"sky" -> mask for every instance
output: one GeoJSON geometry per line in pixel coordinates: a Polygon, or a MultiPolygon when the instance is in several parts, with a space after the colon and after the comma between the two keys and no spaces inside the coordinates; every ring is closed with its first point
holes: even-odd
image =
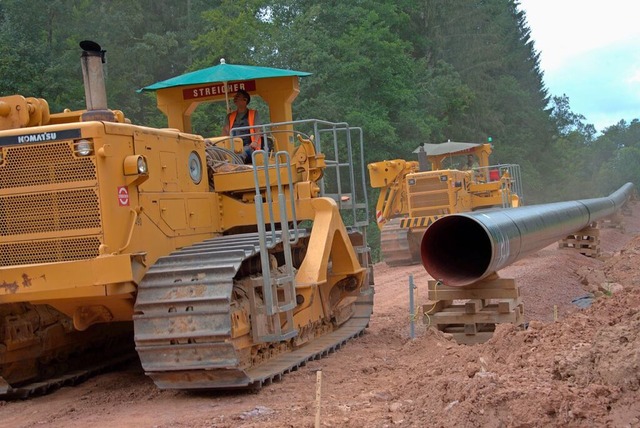
{"type": "Polygon", "coordinates": [[[584,123],[593,124],[599,132],[623,119],[628,123],[634,119],[640,119],[640,26],[639,22],[640,2],[634,0],[520,0],[520,8],[525,12],[535,50],[540,53],[540,63],[546,88],[551,96],[568,95],[571,112],[585,116],[584,123]]]}

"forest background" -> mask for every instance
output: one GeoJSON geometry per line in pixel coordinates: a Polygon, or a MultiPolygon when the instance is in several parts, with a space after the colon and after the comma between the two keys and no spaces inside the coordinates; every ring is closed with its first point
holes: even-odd
{"type": "MultiPolygon", "coordinates": [[[[155,93],[137,93],[140,88],[184,73],[218,64],[223,57],[227,63],[278,67],[313,73],[301,79],[301,93],[294,103],[294,119],[313,118],[346,123],[364,128],[366,162],[400,158],[414,160],[412,152],[421,144],[449,141],[493,143],[492,163],[520,163],[526,205],[604,196],[628,181],[640,185],[640,120],[621,121],[598,134],[582,115],[572,112],[568,97],[548,94],[525,16],[514,0],[288,0],[0,0],[0,95],[19,94],[47,99],[52,112],[85,108],[78,47],[81,40],[94,40],[107,50],[106,70],[108,105],[123,111],[134,123],[165,128],[166,119],[155,106],[155,93]]],[[[194,131],[205,136],[219,135],[225,111],[214,108],[198,109],[193,115],[194,131]]]]}

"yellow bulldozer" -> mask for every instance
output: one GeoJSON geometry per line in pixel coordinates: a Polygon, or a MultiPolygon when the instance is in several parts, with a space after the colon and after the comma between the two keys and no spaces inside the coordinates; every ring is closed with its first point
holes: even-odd
{"type": "Polygon", "coordinates": [[[365,233],[368,220],[364,164],[359,171],[337,157],[338,152],[362,158],[362,129],[318,120],[293,121],[291,105],[299,92],[299,78],[308,74],[289,70],[222,64],[141,88],[156,93],[158,108],[166,115],[169,127],[160,129],[134,124],[120,111],[108,108],[102,65],[106,54],[97,43],[82,41],[81,62],[85,85],[87,110],[50,112],[46,100],[15,95],[0,97],[0,394],[25,396],[73,381],[73,373],[89,373],[136,351],[145,371],[159,387],[177,389],[256,388],[340,347],[347,340],[362,333],[368,323],[373,303],[373,286],[365,233]],[[239,88],[263,100],[269,110],[269,122],[250,129],[265,142],[254,154],[251,166],[238,161],[243,140],[226,136],[205,137],[192,133],[191,115],[200,104],[213,102],[226,103],[239,88]]]}
{"type": "Polygon", "coordinates": [[[474,211],[482,209],[517,207],[522,203],[522,185],[519,165],[512,164],[489,165],[489,157],[492,152],[492,145],[448,141],[440,144],[424,144],[413,152],[418,156],[418,161],[409,161],[400,159],[370,163],[368,169],[371,187],[380,189],[376,210],[376,220],[381,232],[381,254],[384,261],[391,266],[408,265],[420,263],[420,244],[425,231],[436,219],[449,214],[474,211]]]}

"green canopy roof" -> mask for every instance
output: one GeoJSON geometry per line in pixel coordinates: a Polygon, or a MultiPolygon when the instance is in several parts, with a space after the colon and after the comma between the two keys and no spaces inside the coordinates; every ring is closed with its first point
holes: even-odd
{"type": "Polygon", "coordinates": [[[448,142],[437,144],[430,144],[426,143],[414,150],[413,153],[418,153],[422,147],[428,156],[432,156],[446,154],[455,154],[460,152],[464,152],[479,146],[482,144],[472,143],[454,142],[448,141],[448,142]]]}
{"type": "Polygon", "coordinates": [[[235,81],[268,78],[292,76],[307,76],[312,73],[298,71],[256,66],[226,64],[222,59],[221,64],[204,69],[188,73],[159,82],[153,84],[138,90],[138,92],[145,91],[153,91],[166,88],[198,84],[217,83],[231,82],[235,81]]]}

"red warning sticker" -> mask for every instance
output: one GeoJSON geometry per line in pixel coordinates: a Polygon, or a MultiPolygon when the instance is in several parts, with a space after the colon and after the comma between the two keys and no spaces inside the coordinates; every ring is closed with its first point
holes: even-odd
{"type": "Polygon", "coordinates": [[[118,197],[119,205],[122,206],[129,206],[129,197],[128,188],[125,186],[121,186],[119,187],[118,188],[118,197]]]}

